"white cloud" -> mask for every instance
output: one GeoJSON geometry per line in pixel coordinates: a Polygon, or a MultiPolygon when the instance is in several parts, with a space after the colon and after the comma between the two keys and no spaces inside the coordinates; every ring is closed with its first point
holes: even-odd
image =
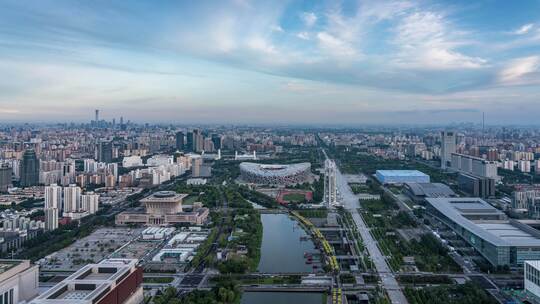
{"type": "Polygon", "coordinates": [[[20,113],[20,111],[16,109],[6,108],[0,108],[0,114],[16,114],[20,113]]]}
{"type": "Polygon", "coordinates": [[[350,43],[344,40],[334,36],[332,34],[325,32],[318,32],[317,36],[319,43],[320,48],[324,51],[329,53],[334,56],[339,57],[342,59],[346,59],[343,57],[351,57],[357,55],[357,51],[354,49],[350,43]]]}
{"type": "Polygon", "coordinates": [[[404,17],[396,28],[396,35],[394,42],[400,50],[395,61],[397,64],[404,67],[426,69],[436,69],[434,70],[446,69],[479,68],[486,64],[486,60],[479,57],[468,56],[458,51],[458,47],[467,44],[463,39],[465,32],[453,30],[454,26],[448,23],[445,19],[443,15],[432,12],[421,12],[417,11],[404,17]]]}
{"type": "Polygon", "coordinates": [[[270,27],[272,31],[277,32],[284,32],[283,28],[279,25],[273,25],[270,27]]]}
{"type": "Polygon", "coordinates": [[[261,37],[253,37],[247,41],[247,44],[250,49],[262,52],[262,53],[271,54],[276,54],[277,52],[275,46],[263,38],[261,37]]]}
{"type": "Polygon", "coordinates": [[[313,27],[317,21],[318,18],[317,17],[314,12],[305,12],[301,14],[301,18],[306,26],[309,27],[313,27]]]}
{"type": "Polygon", "coordinates": [[[513,60],[508,63],[504,69],[500,71],[499,75],[499,82],[503,84],[513,85],[528,84],[534,83],[539,81],[540,77],[534,77],[539,76],[540,72],[540,56],[530,56],[528,57],[518,58],[513,60]]]}
{"type": "Polygon", "coordinates": [[[305,92],[309,90],[309,87],[306,85],[300,82],[296,81],[289,81],[283,84],[283,89],[286,91],[294,92],[296,93],[305,92]]]}
{"type": "Polygon", "coordinates": [[[310,40],[310,35],[309,33],[304,31],[305,32],[300,32],[296,34],[296,37],[303,40],[310,40]]]}
{"type": "Polygon", "coordinates": [[[534,25],[535,24],[530,23],[522,26],[518,29],[513,32],[516,35],[523,35],[528,33],[533,29],[534,25]]]}
{"type": "Polygon", "coordinates": [[[223,17],[217,21],[216,26],[210,31],[209,36],[213,43],[214,48],[224,53],[230,52],[236,48],[236,43],[235,32],[236,26],[234,18],[227,17],[223,17]]]}

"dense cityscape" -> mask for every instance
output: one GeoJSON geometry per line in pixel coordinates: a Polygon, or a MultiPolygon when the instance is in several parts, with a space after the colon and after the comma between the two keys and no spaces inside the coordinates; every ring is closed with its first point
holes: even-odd
{"type": "Polygon", "coordinates": [[[122,119],[102,120],[98,109],[90,122],[81,124],[5,125],[0,129],[1,187],[0,244],[4,303],[408,303],[432,303],[433,299],[449,303],[515,303],[536,301],[538,284],[536,273],[540,257],[540,144],[534,128],[458,125],[451,127],[401,127],[317,128],[274,127],[142,125],[122,119]]]}

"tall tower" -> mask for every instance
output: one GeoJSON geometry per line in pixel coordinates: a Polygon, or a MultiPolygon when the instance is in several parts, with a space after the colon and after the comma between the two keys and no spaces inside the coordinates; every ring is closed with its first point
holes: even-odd
{"type": "Polygon", "coordinates": [[[7,192],[10,185],[11,185],[12,181],[12,168],[10,167],[6,164],[1,164],[0,167],[0,192],[7,192]]]}
{"type": "Polygon", "coordinates": [[[184,133],[180,131],[176,133],[176,149],[179,151],[183,151],[184,149],[184,133]]]}
{"type": "Polygon", "coordinates": [[[441,167],[442,169],[446,169],[448,165],[449,162],[451,162],[451,154],[456,152],[456,137],[454,132],[452,131],[444,131],[442,132],[441,133],[441,167]]]}
{"type": "Polygon", "coordinates": [[[97,108],[95,111],[95,122],[97,123],[99,120],[99,111],[97,108]]]}
{"type": "Polygon", "coordinates": [[[39,161],[34,150],[32,149],[28,149],[23,153],[23,158],[20,165],[20,186],[25,187],[35,186],[39,184],[39,161]]]}
{"type": "Polygon", "coordinates": [[[337,190],[336,165],[334,161],[327,159],[325,162],[324,188],[324,203],[329,207],[338,204],[337,199],[337,190]]]}
{"type": "Polygon", "coordinates": [[[113,146],[112,141],[109,141],[103,140],[99,142],[98,149],[98,161],[101,162],[110,163],[112,162],[113,154],[113,146]]]}

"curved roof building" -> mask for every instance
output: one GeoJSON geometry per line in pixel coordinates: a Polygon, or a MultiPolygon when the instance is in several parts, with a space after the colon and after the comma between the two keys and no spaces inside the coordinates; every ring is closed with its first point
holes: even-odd
{"type": "Polygon", "coordinates": [[[311,172],[311,163],[303,163],[283,165],[279,164],[263,164],[247,162],[241,162],[240,167],[241,179],[246,182],[258,184],[279,185],[290,185],[308,182],[311,172]]]}

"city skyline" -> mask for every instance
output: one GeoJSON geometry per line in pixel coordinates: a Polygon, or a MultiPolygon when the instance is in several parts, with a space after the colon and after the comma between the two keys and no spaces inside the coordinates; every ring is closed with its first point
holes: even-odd
{"type": "Polygon", "coordinates": [[[174,1],[132,2],[37,1],[23,4],[16,1],[3,1],[0,5],[0,66],[4,76],[0,84],[0,120],[7,122],[80,122],[92,120],[94,108],[102,110],[104,120],[122,116],[136,122],[303,124],[417,124],[479,122],[485,111],[487,124],[536,124],[535,113],[540,110],[540,2],[523,0],[519,6],[505,1],[483,1],[472,4],[465,1],[237,1],[187,3],[174,1]]]}

